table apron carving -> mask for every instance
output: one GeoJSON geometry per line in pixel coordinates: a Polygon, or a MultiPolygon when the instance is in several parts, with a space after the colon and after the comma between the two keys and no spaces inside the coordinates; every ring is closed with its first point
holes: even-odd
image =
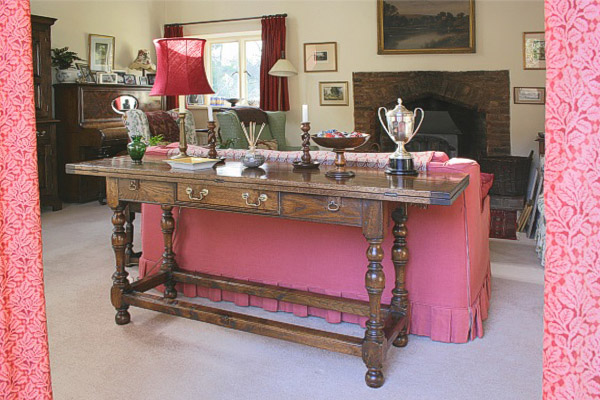
{"type": "Polygon", "coordinates": [[[447,178],[443,176],[394,178],[389,188],[396,196],[369,192],[367,184],[379,184],[373,191],[381,190],[380,174],[366,170],[358,173],[355,179],[364,174],[359,192],[339,189],[343,182],[322,184],[324,188],[307,185],[303,194],[292,175],[289,186],[278,180],[263,182],[249,179],[246,183],[228,181],[224,178],[208,179],[190,179],[190,175],[165,174],[163,165],[155,165],[156,174],[140,173],[130,167],[127,160],[116,158],[107,166],[105,160],[67,165],[67,172],[107,177],[107,202],[114,212],[112,242],[116,263],[110,300],[117,311],[116,323],[122,325],[130,322],[129,306],[134,306],[236,329],[362,357],[367,369],[365,380],[369,387],[381,387],[384,382],[383,368],[386,352],[391,346],[404,347],[408,343],[407,331],[409,318],[408,293],[405,287],[405,270],[409,261],[407,243],[411,234],[407,231],[408,204],[413,202],[425,204],[449,204],[466,188],[468,177],[447,178]],[[360,227],[366,240],[365,286],[369,300],[361,301],[207,274],[182,271],[178,268],[173,247],[174,219],[172,213],[174,207],[208,209],[360,227]],[[364,337],[353,337],[255,317],[195,304],[179,299],[174,287],[178,283],[186,283],[358,315],[368,318],[364,337]],[[163,212],[161,222],[164,244],[162,263],[159,272],[130,283],[125,267],[126,236],[124,211],[129,203],[149,203],[160,204],[163,212]],[[392,258],[395,272],[395,286],[386,289],[382,261],[386,255],[392,258]],[[394,243],[390,250],[382,247],[388,225],[387,217],[392,214],[394,243]],[[391,305],[380,304],[385,289],[392,293],[391,305]],[[164,284],[164,296],[144,293],[164,284]],[[404,184],[410,185],[408,189],[395,189],[404,184]],[[412,189],[421,184],[425,189],[412,189]]]}

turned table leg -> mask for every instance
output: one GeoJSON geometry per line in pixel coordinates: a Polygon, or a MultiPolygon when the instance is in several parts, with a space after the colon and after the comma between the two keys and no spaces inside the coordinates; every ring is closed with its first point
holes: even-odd
{"type": "Polygon", "coordinates": [[[122,203],[118,203],[118,205],[112,208],[114,213],[112,218],[113,230],[111,239],[116,261],[116,270],[112,277],[113,283],[111,290],[111,302],[117,311],[115,320],[118,325],[124,325],[130,322],[130,315],[128,311],[129,305],[123,302],[122,293],[129,291],[130,287],[128,278],[128,273],[125,269],[125,249],[127,241],[127,236],[125,232],[124,226],[126,219],[124,212],[125,207],[122,203]]]}
{"type": "MultiPolygon", "coordinates": [[[[392,259],[395,270],[395,286],[392,292],[392,296],[391,307],[392,311],[408,318],[408,292],[405,286],[405,276],[406,266],[408,262],[408,252],[406,239],[407,235],[407,229],[406,225],[407,219],[407,204],[405,202],[392,212],[392,218],[395,223],[393,229],[394,243],[392,249],[392,259]]],[[[405,327],[392,344],[397,347],[405,347],[408,342],[408,333],[405,327]]]]}
{"type": "Polygon", "coordinates": [[[175,256],[173,249],[173,234],[175,225],[173,216],[172,215],[172,206],[163,205],[161,207],[163,211],[161,222],[162,234],[163,232],[164,248],[163,259],[160,270],[168,272],[168,278],[165,286],[164,297],[170,299],[174,299],[177,297],[177,293],[175,289],[175,284],[171,274],[176,269],[175,256]]]}
{"type": "Polygon", "coordinates": [[[385,284],[385,277],[382,264],[384,253],[381,245],[384,237],[383,220],[383,212],[381,203],[375,203],[363,211],[363,219],[367,221],[363,228],[363,233],[369,244],[366,254],[369,263],[365,277],[365,285],[369,298],[370,308],[363,345],[362,357],[367,367],[367,372],[365,376],[365,381],[369,387],[377,388],[382,386],[384,382],[383,367],[385,338],[383,329],[384,323],[381,314],[381,299],[385,284]]]}

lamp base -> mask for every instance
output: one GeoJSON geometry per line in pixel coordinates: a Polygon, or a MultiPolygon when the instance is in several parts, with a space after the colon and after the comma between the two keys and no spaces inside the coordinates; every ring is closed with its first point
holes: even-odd
{"type": "Polygon", "coordinates": [[[386,174],[395,175],[403,175],[414,176],[419,174],[414,168],[414,162],[412,158],[403,159],[389,158],[388,166],[385,171],[386,174]]]}

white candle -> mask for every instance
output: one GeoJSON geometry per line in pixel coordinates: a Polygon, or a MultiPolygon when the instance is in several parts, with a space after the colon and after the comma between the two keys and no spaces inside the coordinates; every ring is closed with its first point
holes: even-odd
{"type": "Polygon", "coordinates": [[[179,113],[185,113],[186,107],[186,96],[184,95],[180,95],[179,98],[179,113]]]}
{"type": "Polygon", "coordinates": [[[309,105],[305,104],[303,105],[302,106],[302,122],[309,122],[308,111],[308,106],[309,105]]]}
{"type": "Polygon", "coordinates": [[[213,109],[211,105],[208,105],[208,121],[213,121],[213,109]]]}

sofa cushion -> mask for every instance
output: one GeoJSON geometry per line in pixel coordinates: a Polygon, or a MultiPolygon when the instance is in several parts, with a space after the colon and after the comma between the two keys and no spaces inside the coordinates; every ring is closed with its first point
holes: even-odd
{"type": "Polygon", "coordinates": [[[494,180],[494,174],[486,173],[482,172],[480,173],[481,185],[480,189],[481,193],[481,200],[483,201],[486,197],[493,184],[494,180]]]}
{"type": "Polygon", "coordinates": [[[165,141],[170,142],[179,142],[179,129],[174,119],[167,113],[163,111],[152,111],[150,112],[146,112],[146,118],[147,116],[151,136],[163,135],[165,141]]]}

